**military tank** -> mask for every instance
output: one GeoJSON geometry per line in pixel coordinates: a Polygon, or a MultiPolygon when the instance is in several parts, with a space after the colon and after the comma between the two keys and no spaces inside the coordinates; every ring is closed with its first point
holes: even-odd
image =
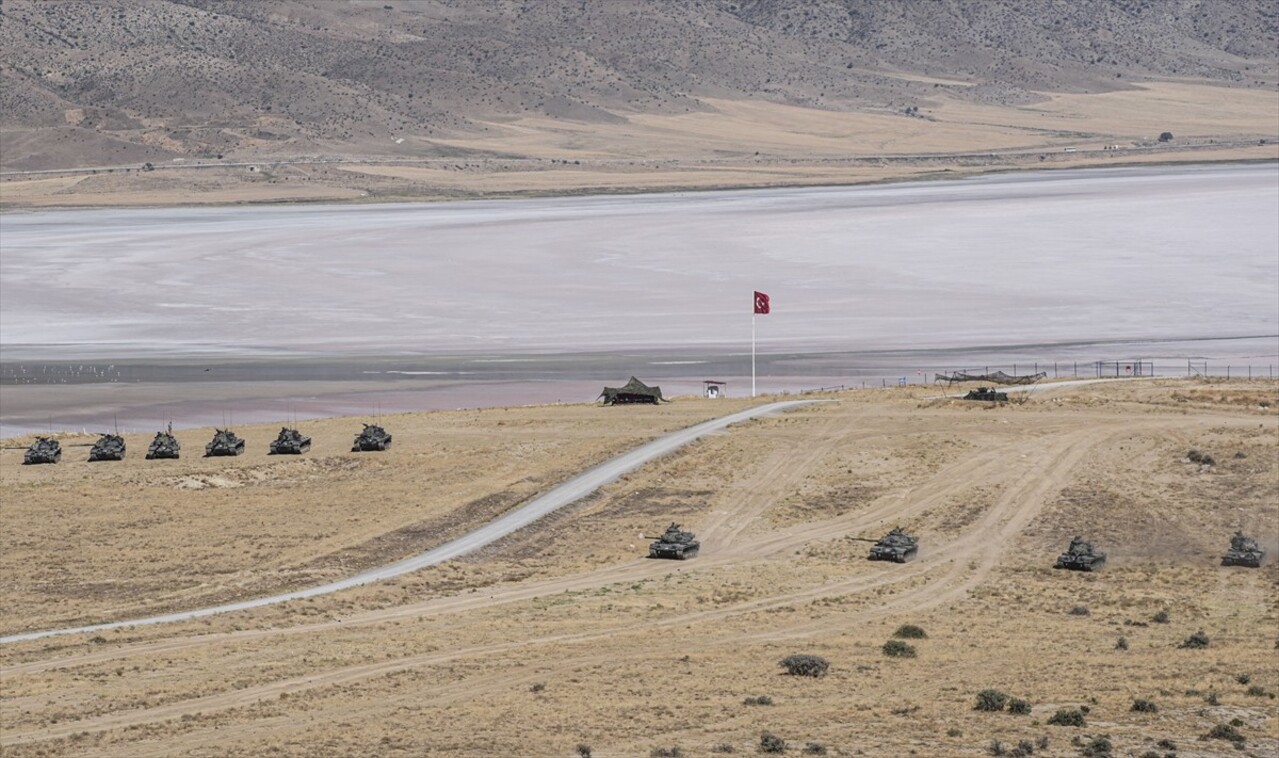
{"type": "Polygon", "coordinates": [[[309,450],[311,446],[311,438],[301,434],[298,430],[286,427],[282,427],[276,439],[270,443],[269,454],[300,454],[309,450]]]}
{"type": "Polygon", "coordinates": [[[245,449],[245,441],[229,430],[216,429],[214,437],[205,447],[205,457],[228,456],[237,456],[243,453],[245,449]]]}
{"type": "Polygon", "coordinates": [[[684,560],[694,557],[698,554],[700,546],[693,533],[681,530],[680,524],[672,523],[660,537],[649,545],[649,558],[684,560]]]}
{"type": "Polygon", "coordinates": [[[44,464],[55,464],[59,462],[62,454],[60,443],[56,440],[45,437],[38,437],[25,452],[23,461],[23,465],[44,464]]]}
{"type": "Polygon", "coordinates": [[[103,461],[118,461],[124,459],[126,448],[124,439],[119,435],[106,433],[102,433],[92,447],[88,458],[88,462],[103,461]]]}
{"type": "Polygon", "coordinates": [[[992,388],[984,387],[980,387],[968,392],[963,399],[968,400],[975,400],[993,402],[1004,401],[1008,401],[1008,394],[1003,392],[997,392],[992,388]]]}
{"type": "Polygon", "coordinates": [[[158,459],[178,459],[180,455],[180,444],[170,430],[158,432],[150,444],[145,458],[149,460],[158,459]]]}
{"type": "Polygon", "coordinates": [[[1100,569],[1106,563],[1106,553],[1095,550],[1092,544],[1081,537],[1076,535],[1072,540],[1066,552],[1062,553],[1056,561],[1055,568],[1091,572],[1100,569]]]}
{"type": "Polygon", "coordinates": [[[890,561],[902,563],[912,560],[916,557],[918,550],[918,539],[906,533],[899,528],[893,528],[887,535],[878,541],[872,546],[868,559],[890,561]]]}
{"type": "Polygon", "coordinates": [[[363,424],[363,430],[354,440],[352,452],[369,451],[384,451],[392,445],[392,435],[379,425],[363,424]]]}
{"type": "Polygon", "coordinates": [[[1253,568],[1259,568],[1264,558],[1265,553],[1255,540],[1244,535],[1240,530],[1232,536],[1230,548],[1223,557],[1221,565],[1226,566],[1241,566],[1253,568]]]}

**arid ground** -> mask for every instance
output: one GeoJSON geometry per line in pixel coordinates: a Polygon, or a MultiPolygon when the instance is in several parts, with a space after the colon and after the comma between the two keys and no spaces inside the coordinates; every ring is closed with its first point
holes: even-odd
{"type": "MultiPolygon", "coordinates": [[[[7,755],[462,755],[597,756],[756,754],[765,731],[787,741],[787,754],[974,756],[1027,741],[1035,755],[1076,756],[1106,737],[1119,755],[1274,756],[1279,749],[1277,569],[1220,567],[1232,531],[1242,528],[1279,553],[1279,386],[1265,381],[1134,380],[1080,387],[1040,388],[1025,401],[992,406],[938,397],[926,387],[834,393],[823,403],[731,428],[642,468],[577,505],[475,555],[395,581],[305,602],[185,623],[9,644],[0,649],[0,742],[7,755]],[[702,555],[688,562],[645,560],[647,541],[674,520],[699,534],[702,555]],[[894,525],[920,536],[920,557],[903,565],[866,561],[868,542],[894,525]],[[1052,561],[1080,533],[1110,555],[1099,573],[1055,572],[1052,561]],[[794,653],[821,656],[830,668],[820,679],[787,675],[777,661],[794,653]],[[1030,713],[976,711],[977,694],[989,688],[1028,702],[1030,713]],[[927,637],[905,639],[915,657],[888,657],[882,649],[904,623],[919,626],[927,637]],[[1084,726],[1049,724],[1061,709],[1079,709],[1084,726]],[[1212,456],[1213,464],[1191,462],[1191,450],[1212,456]],[[1201,631],[1207,647],[1183,645],[1201,631]]],[[[682,399],[661,407],[548,406],[404,415],[384,419],[397,438],[386,454],[347,453],[354,422],[336,419],[305,424],[316,447],[296,459],[265,456],[274,427],[240,427],[250,450],[234,460],[197,457],[211,430],[184,430],[182,461],[143,462],[146,437],[131,436],[125,462],[88,464],[70,437],[60,466],[22,467],[19,450],[0,453],[5,520],[0,556],[4,633],[144,615],[311,584],[411,554],[479,525],[579,470],[647,439],[752,402],[682,399]]]]}

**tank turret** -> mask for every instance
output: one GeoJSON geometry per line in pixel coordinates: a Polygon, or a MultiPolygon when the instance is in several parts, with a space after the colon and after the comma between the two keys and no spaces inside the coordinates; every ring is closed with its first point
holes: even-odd
{"type": "Polygon", "coordinates": [[[894,528],[888,534],[873,545],[867,559],[872,560],[882,560],[903,563],[914,559],[918,551],[918,539],[906,533],[899,528],[894,528]]]}
{"type": "Polygon", "coordinates": [[[156,459],[178,459],[180,455],[180,444],[170,431],[157,432],[155,437],[150,444],[145,458],[149,460],[156,459]]]}
{"type": "Polygon", "coordinates": [[[88,461],[118,461],[124,459],[126,447],[123,437],[116,434],[102,433],[92,447],[89,454],[88,461]]]}
{"type": "Polygon", "coordinates": [[[303,435],[297,430],[286,427],[282,427],[276,440],[270,443],[270,454],[300,454],[309,450],[311,446],[311,438],[303,435]]]}
{"type": "Polygon", "coordinates": [[[351,452],[370,451],[383,451],[389,448],[392,442],[392,435],[380,426],[376,425],[364,424],[362,432],[356,437],[351,452]]]}
{"type": "Polygon", "coordinates": [[[997,392],[992,388],[984,387],[980,387],[969,391],[964,397],[965,400],[976,400],[993,402],[1008,401],[1008,394],[1003,392],[997,392]]]}
{"type": "Polygon", "coordinates": [[[1221,566],[1241,566],[1253,568],[1260,568],[1266,552],[1253,539],[1244,535],[1241,531],[1237,531],[1232,537],[1230,547],[1227,553],[1223,556],[1221,566]]]}
{"type": "Polygon", "coordinates": [[[25,452],[23,461],[23,465],[44,464],[57,464],[60,460],[62,451],[60,443],[56,440],[39,436],[25,452]]]}
{"type": "Polygon", "coordinates": [[[1083,571],[1095,571],[1101,568],[1106,562],[1106,553],[1095,550],[1092,544],[1081,537],[1076,535],[1072,540],[1066,552],[1062,553],[1056,561],[1055,568],[1083,571]]]}
{"type": "Polygon", "coordinates": [[[245,442],[232,431],[216,429],[214,437],[205,447],[205,457],[224,456],[237,456],[243,453],[245,449],[245,442]]]}
{"type": "Polygon", "coordinates": [[[650,544],[649,551],[649,558],[655,558],[685,560],[696,556],[699,551],[700,543],[692,532],[682,531],[679,524],[672,523],[658,539],[650,544]]]}

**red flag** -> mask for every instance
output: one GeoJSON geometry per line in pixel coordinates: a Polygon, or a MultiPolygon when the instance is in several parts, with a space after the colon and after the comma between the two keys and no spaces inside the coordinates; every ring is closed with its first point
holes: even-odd
{"type": "Polygon", "coordinates": [[[770,314],[770,300],[768,295],[758,291],[754,291],[754,314],[770,314]]]}

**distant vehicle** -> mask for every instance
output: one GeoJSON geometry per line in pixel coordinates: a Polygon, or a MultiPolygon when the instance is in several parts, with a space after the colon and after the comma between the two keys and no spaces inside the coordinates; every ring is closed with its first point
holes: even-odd
{"type": "Polygon", "coordinates": [[[230,456],[237,456],[245,452],[245,441],[237,436],[233,431],[216,429],[214,437],[205,447],[205,457],[230,456]]]}
{"type": "Polygon", "coordinates": [[[968,400],[976,400],[992,402],[1008,401],[1008,394],[1003,392],[997,392],[992,388],[984,387],[980,387],[968,392],[963,399],[968,400]]]}
{"type": "Polygon", "coordinates": [[[1060,555],[1056,561],[1055,568],[1092,572],[1101,568],[1106,563],[1106,553],[1095,550],[1092,544],[1081,537],[1076,535],[1072,540],[1066,552],[1060,555]]]}
{"type": "Polygon", "coordinates": [[[650,544],[648,557],[653,558],[683,560],[694,557],[698,554],[700,546],[693,533],[681,530],[679,524],[672,523],[658,539],[650,544]]]}
{"type": "Polygon", "coordinates": [[[1241,566],[1259,569],[1265,556],[1265,552],[1254,539],[1243,535],[1242,531],[1238,531],[1232,536],[1230,548],[1223,557],[1221,565],[1226,566],[1241,566]]]}
{"type": "Polygon", "coordinates": [[[914,559],[918,551],[918,539],[904,532],[899,528],[894,528],[888,534],[873,545],[867,559],[872,560],[882,560],[903,563],[914,559]]]}
{"type": "Polygon", "coordinates": [[[149,460],[158,459],[178,459],[180,455],[180,444],[169,428],[169,431],[158,432],[150,444],[145,458],[149,460]]]}
{"type": "Polygon", "coordinates": [[[392,445],[392,435],[388,433],[382,427],[377,425],[363,424],[363,430],[354,440],[352,452],[369,451],[384,451],[392,445]]]}
{"type": "Polygon", "coordinates": [[[300,454],[309,450],[311,446],[311,438],[303,435],[297,430],[286,427],[282,427],[278,436],[270,445],[270,454],[300,454]]]}
{"type": "Polygon", "coordinates": [[[102,461],[118,461],[124,459],[126,447],[123,437],[115,434],[103,433],[91,448],[88,459],[89,462],[102,461]]]}
{"type": "Polygon", "coordinates": [[[60,443],[56,440],[39,436],[25,452],[23,461],[23,465],[46,464],[55,464],[59,462],[62,454],[60,443]]]}

